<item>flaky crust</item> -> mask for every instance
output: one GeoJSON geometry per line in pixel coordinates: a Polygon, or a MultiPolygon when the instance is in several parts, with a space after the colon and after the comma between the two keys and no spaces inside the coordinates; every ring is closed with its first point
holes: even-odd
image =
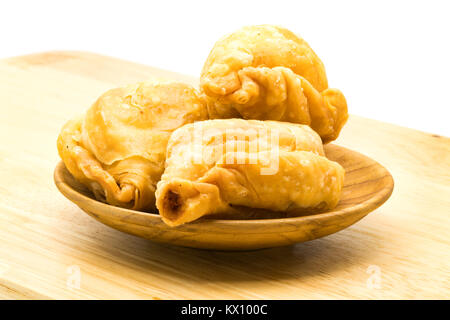
{"type": "Polygon", "coordinates": [[[234,119],[204,121],[186,125],[174,131],[168,143],[167,152],[166,167],[156,191],[157,207],[164,222],[172,227],[195,220],[203,216],[221,214],[225,216],[229,213],[235,215],[237,208],[256,208],[269,210],[290,212],[315,211],[330,209],[337,205],[343,183],[344,170],[338,163],[328,160],[324,155],[323,146],[319,136],[308,126],[283,122],[234,119]]]}
{"type": "Polygon", "coordinates": [[[338,89],[329,89],[325,69],[322,62],[306,42],[288,30],[277,26],[260,25],[245,27],[219,40],[210,53],[205,63],[201,74],[200,85],[207,103],[210,118],[228,118],[241,117],[247,119],[274,120],[292,122],[309,125],[319,134],[325,143],[336,139],[348,117],[346,99],[338,89]]]}
{"type": "Polygon", "coordinates": [[[64,126],[58,138],[57,144],[59,153],[67,168],[76,179],[92,190],[97,199],[114,205],[137,210],[155,210],[155,189],[164,168],[166,145],[172,131],[187,123],[207,118],[206,106],[191,86],[177,82],[165,82],[149,81],[111,90],[102,95],[87,111],[85,115],[70,121],[64,126]]]}

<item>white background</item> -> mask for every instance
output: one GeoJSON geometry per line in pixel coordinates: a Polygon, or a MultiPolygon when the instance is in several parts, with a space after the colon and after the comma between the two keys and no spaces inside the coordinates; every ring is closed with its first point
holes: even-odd
{"type": "Polygon", "coordinates": [[[306,1],[236,1],[232,0],[212,1],[68,1],[2,1],[0,3],[0,58],[50,50],[86,50],[197,76],[210,49],[218,38],[244,25],[268,23],[282,25],[301,35],[313,48],[326,65],[330,86],[341,89],[347,97],[350,113],[356,114],[434,133],[450,136],[449,114],[450,104],[449,82],[450,66],[450,1],[306,1]]]}

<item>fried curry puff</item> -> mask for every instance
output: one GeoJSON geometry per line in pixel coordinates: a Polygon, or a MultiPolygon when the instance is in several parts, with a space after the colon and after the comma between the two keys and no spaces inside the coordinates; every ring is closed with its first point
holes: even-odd
{"type": "Polygon", "coordinates": [[[335,140],[348,117],[346,99],[339,90],[329,88],[324,66],[320,59],[303,39],[286,29],[276,26],[261,25],[245,27],[219,40],[212,49],[204,65],[201,75],[200,84],[208,102],[208,109],[211,118],[234,118],[239,117],[247,119],[276,120],[309,125],[319,134],[324,143],[335,140]]]}
{"type": "Polygon", "coordinates": [[[84,116],[68,122],[63,128],[57,141],[58,151],[68,170],[77,180],[87,186],[94,194],[96,198],[110,204],[131,209],[151,211],[155,209],[155,190],[164,168],[166,146],[171,133],[182,125],[207,118],[207,110],[202,100],[200,100],[195,89],[186,84],[175,82],[167,82],[149,81],[111,90],[102,95],[87,111],[84,116]]]}
{"type": "Polygon", "coordinates": [[[286,212],[319,211],[334,208],[338,203],[344,179],[344,169],[337,163],[329,160],[325,157],[322,142],[319,136],[309,126],[282,122],[235,119],[202,121],[186,125],[173,132],[167,147],[166,167],[156,191],[157,207],[164,222],[171,226],[181,225],[207,215],[232,213],[239,208],[255,208],[286,212]]]}

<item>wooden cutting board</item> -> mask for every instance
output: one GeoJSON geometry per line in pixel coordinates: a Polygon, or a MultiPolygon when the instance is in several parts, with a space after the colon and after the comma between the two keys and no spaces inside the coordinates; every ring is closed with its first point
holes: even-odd
{"type": "MultiPolygon", "coordinates": [[[[173,78],[196,84],[193,78],[104,56],[81,52],[48,52],[0,61],[0,298],[115,299],[133,298],[156,299],[221,299],[380,298],[449,298],[450,292],[450,139],[368,119],[352,116],[336,143],[368,155],[388,168],[394,177],[396,185],[392,196],[386,204],[350,228],[328,237],[293,246],[246,252],[229,252],[207,251],[158,244],[113,230],[89,217],[59,193],[53,183],[53,170],[58,161],[56,138],[64,122],[85,110],[102,93],[109,88],[154,77],[173,78]]],[[[396,106],[403,108],[407,117],[407,106],[396,106]]]]}

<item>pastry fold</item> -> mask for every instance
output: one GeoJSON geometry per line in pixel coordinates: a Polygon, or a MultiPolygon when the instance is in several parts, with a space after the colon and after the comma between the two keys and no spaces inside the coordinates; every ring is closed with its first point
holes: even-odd
{"type": "Polygon", "coordinates": [[[199,98],[195,89],[183,83],[172,82],[149,81],[111,90],[102,95],[87,111],[85,115],[70,121],[63,127],[57,141],[58,152],[70,173],[93,192],[96,198],[110,204],[131,209],[148,211],[155,210],[155,190],[164,168],[166,146],[172,131],[187,123],[207,119],[207,111],[204,102],[199,98]]]}
{"type": "Polygon", "coordinates": [[[329,88],[324,66],[319,58],[305,41],[288,30],[277,26],[260,25],[245,27],[221,39],[215,44],[206,61],[201,74],[200,85],[207,103],[210,118],[237,118],[283,121],[309,125],[320,135],[324,143],[335,140],[348,117],[346,99],[339,90],[329,88]]]}
{"type": "Polygon", "coordinates": [[[207,215],[219,215],[236,214],[235,210],[253,208],[292,213],[319,211],[334,208],[338,203],[344,177],[344,170],[338,163],[328,160],[324,155],[323,146],[320,138],[309,126],[282,122],[234,119],[204,121],[186,125],[174,131],[168,143],[165,170],[156,190],[156,204],[163,221],[170,226],[175,226],[190,222],[207,215]]]}

